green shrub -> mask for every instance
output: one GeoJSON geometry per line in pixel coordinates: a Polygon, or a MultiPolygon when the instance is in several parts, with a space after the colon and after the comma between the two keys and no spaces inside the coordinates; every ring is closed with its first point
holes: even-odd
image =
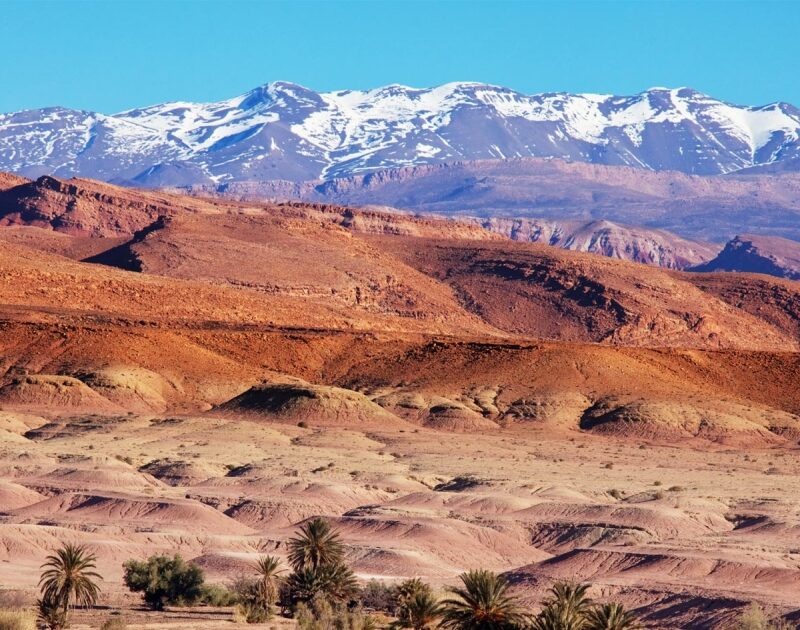
{"type": "Polygon", "coordinates": [[[329,630],[334,628],[338,630],[374,630],[378,627],[374,618],[358,608],[352,610],[344,606],[332,605],[325,597],[318,597],[308,603],[300,603],[296,610],[295,617],[299,630],[329,630]]]}
{"type": "Polygon", "coordinates": [[[264,623],[269,621],[273,618],[272,606],[265,604],[260,580],[241,576],[235,582],[232,589],[237,595],[238,603],[236,610],[236,616],[246,623],[264,623]]]}
{"type": "Polygon", "coordinates": [[[36,617],[31,611],[22,611],[0,610],[0,630],[36,630],[36,617]]]}
{"type": "Polygon", "coordinates": [[[145,603],[153,609],[160,610],[166,605],[193,605],[203,597],[204,575],[201,568],[184,560],[178,554],[173,557],[165,556],[152,556],[145,562],[130,560],[124,563],[124,582],[132,592],[142,592],[145,603]]]}
{"type": "Polygon", "coordinates": [[[223,586],[216,584],[203,584],[202,591],[199,602],[209,606],[218,607],[228,607],[236,605],[239,601],[237,594],[223,586]]]}

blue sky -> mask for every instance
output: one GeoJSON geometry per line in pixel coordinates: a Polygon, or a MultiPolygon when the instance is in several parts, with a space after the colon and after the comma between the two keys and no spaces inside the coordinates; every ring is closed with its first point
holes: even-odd
{"type": "Polygon", "coordinates": [[[703,1],[641,0],[462,2],[456,0],[321,2],[264,2],[195,0],[86,1],[0,0],[0,111],[56,105],[110,112],[171,100],[220,100],[273,80],[293,81],[317,90],[360,89],[395,83],[424,87],[463,79],[504,85],[528,93],[548,91],[635,93],[652,86],[688,86],[739,104],[762,104],[782,99],[800,105],[800,36],[800,0],[703,1]]]}

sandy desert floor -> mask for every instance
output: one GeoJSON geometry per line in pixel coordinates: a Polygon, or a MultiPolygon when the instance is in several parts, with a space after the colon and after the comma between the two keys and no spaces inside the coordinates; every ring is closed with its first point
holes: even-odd
{"type": "MultiPolygon", "coordinates": [[[[50,421],[31,415],[4,412],[0,418],[4,438],[0,447],[0,585],[34,594],[40,565],[48,551],[64,539],[87,544],[99,555],[106,604],[129,609],[133,602],[121,582],[123,560],[176,551],[202,565],[212,582],[224,583],[244,571],[261,549],[282,555],[295,522],[320,513],[334,520],[347,544],[348,559],[360,577],[390,580],[417,575],[439,586],[450,584],[463,569],[477,566],[508,572],[521,594],[533,605],[555,579],[574,577],[591,582],[595,597],[614,597],[635,608],[654,627],[704,627],[729,621],[754,599],[774,612],[796,612],[800,575],[800,450],[783,448],[742,451],[705,444],[677,447],[565,431],[560,436],[533,428],[509,428],[499,432],[446,434],[416,427],[381,429],[311,428],[209,415],[179,416],[81,416],[50,421]]],[[[226,627],[225,613],[204,613],[191,627],[226,627]]],[[[87,619],[90,623],[108,613],[98,610],[87,619]]],[[[128,615],[145,623],[148,617],[128,611],[128,615]]]]}

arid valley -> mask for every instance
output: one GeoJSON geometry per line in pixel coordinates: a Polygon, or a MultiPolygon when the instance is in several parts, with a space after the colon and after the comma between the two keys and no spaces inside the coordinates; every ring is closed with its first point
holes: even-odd
{"type": "Polygon", "coordinates": [[[201,566],[210,582],[228,584],[266,550],[285,560],[288,540],[304,520],[323,515],[340,531],[347,561],[361,581],[393,582],[416,576],[443,590],[467,569],[484,568],[504,574],[522,600],[535,610],[555,580],[589,582],[592,598],[619,601],[652,628],[728,628],[754,602],[770,613],[800,624],[800,283],[759,274],[682,272],[511,240],[469,222],[300,202],[280,205],[122,188],[85,179],[25,178],[4,175],[0,204],[0,587],[34,601],[43,559],[62,542],[83,543],[96,552],[104,609],[76,612],[72,628],[97,627],[109,610],[123,608],[130,628],[223,628],[233,625],[231,611],[145,613],[123,583],[123,561],[177,553],[201,566]]]}

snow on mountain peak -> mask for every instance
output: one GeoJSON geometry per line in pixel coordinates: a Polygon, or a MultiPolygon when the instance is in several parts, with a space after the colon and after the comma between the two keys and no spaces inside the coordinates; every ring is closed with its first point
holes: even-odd
{"type": "Polygon", "coordinates": [[[276,81],[223,101],[208,103],[173,102],[125,111],[112,116],[55,108],[0,115],[0,169],[35,175],[45,172],[153,184],[252,179],[303,179],[326,178],[421,163],[534,156],[705,174],[724,173],[775,162],[800,163],[800,111],[789,105],[776,103],[760,107],[740,107],[721,101],[687,87],[671,88],[654,87],[635,95],[546,93],[526,95],[508,88],[473,82],[452,82],[428,90],[395,84],[368,90],[344,90],[320,93],[290,82],[276,81]]]}

